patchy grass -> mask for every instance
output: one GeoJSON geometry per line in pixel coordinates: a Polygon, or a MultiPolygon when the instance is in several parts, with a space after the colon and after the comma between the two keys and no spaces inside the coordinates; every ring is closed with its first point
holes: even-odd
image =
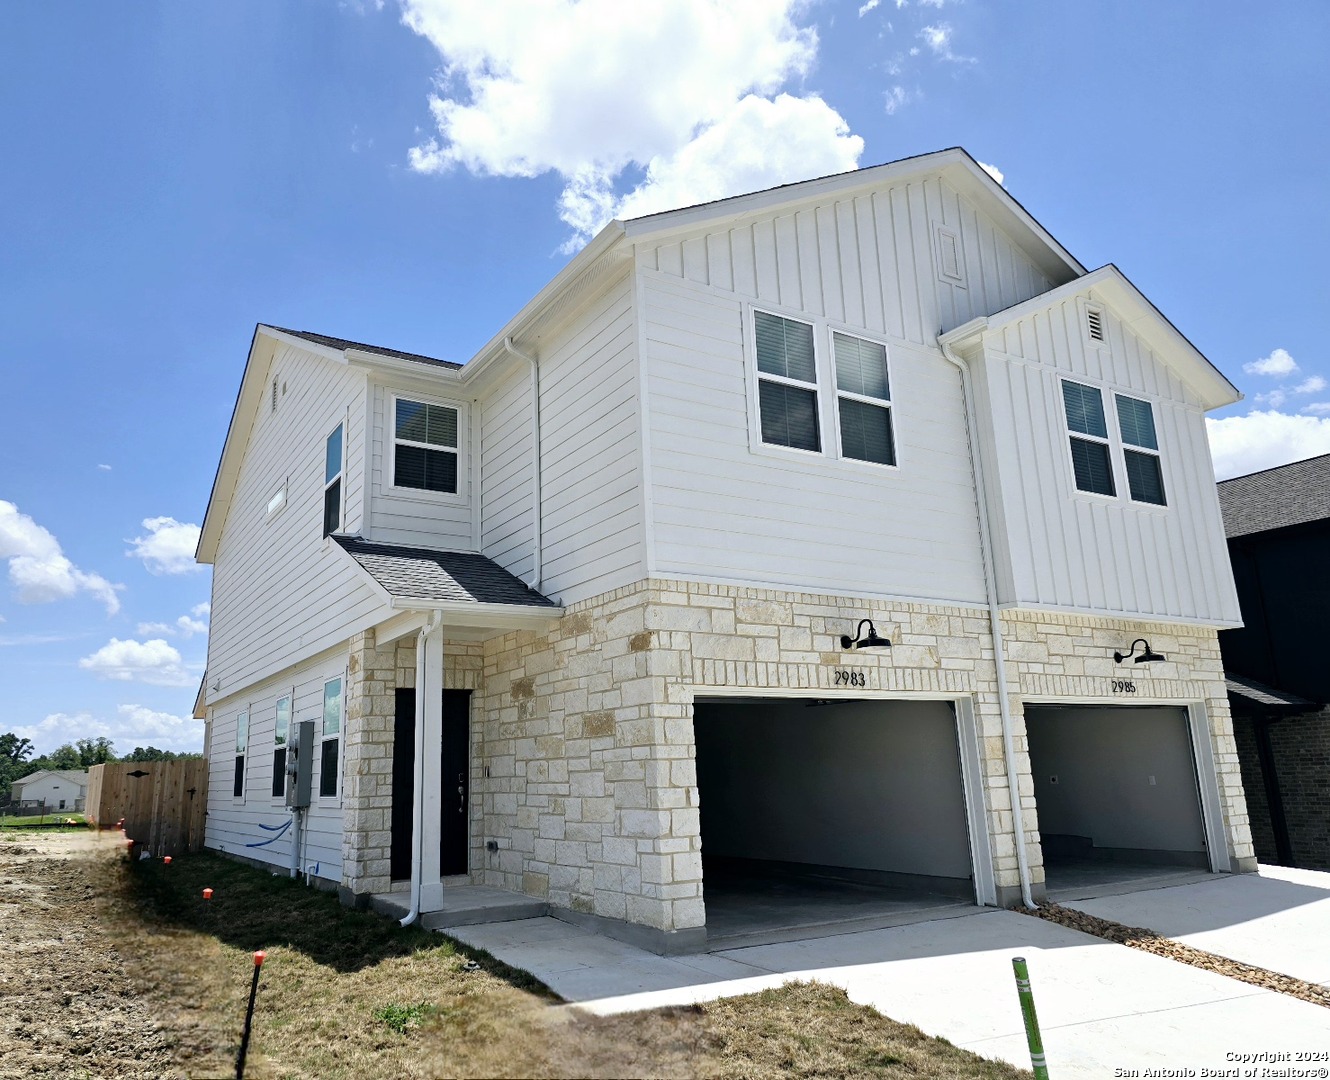
{"type": "Polygon", "coordinates": [[[339,907],[335,897],[220,857],[207,854],[129,865],[122,856],[103,857],[102,872],[113,875],[116,932],[141,992],[151,998],[177,1037],[182,1067],[191,1075],[225,1074],[233,1065],[256,949],[267,949],[247,1072],[252,1077],[362,1078],[367,1076],[818,1077],[930,1077],[1014,1080],[1029,1073],[975,1056],[850,1002],[842,991],[822,984],[801,984],[704,1005],[601,1019],[558,1006],[558,999],[532,976],[436,934],[339,907]],[[205,885],[215,891],[209,905],[200,896],[205,885]]]}
{"type": "Polygon", "coordinates": [[[56,812],[51,814],[36,816],[14,816],[0,813],[0,830],[9,831],[43,831],[84,830],[88,827],[86,819],[82,813],[56,812]]]}

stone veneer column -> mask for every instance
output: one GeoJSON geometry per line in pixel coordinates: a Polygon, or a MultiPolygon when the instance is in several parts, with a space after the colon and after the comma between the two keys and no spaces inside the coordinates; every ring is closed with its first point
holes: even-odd
{"type": "Polygon", "coordinates": [[[397,648],[376,649],[373,630],[351,638],[342,737],[342,880],[339,892],[344,903],[366,904],[370,894],[387,891],[390,885],[392,761],[398,666],[397,648]]]}

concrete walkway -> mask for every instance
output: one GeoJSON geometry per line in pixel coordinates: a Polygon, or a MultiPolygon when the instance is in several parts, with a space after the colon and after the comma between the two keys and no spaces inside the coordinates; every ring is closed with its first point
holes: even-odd
{"type": "Polygon", "coordinates": [[[980,1054],[1030,1067],[1010,962],[1021,954],[1029,963],[1051,1074],[1055,1077],[1114,1077],[1116,1069],[1216,1069],[1233,1066],[1228,1055],[1277,1050],[1330,1049],[1330,1010],[1011,912],[988,910],[963,917],[688,957],[664,958],[548,918],[448,929],[448,933],[538,977],[564,998],[596,1013],[616,1013],[746,994],[794,980],[816,980],[844,987],[852,999],[980,1054]]]}
{"type": "Polygon", "coordinates": [[[1199,949],[1316,983],[1330,984],[1330,873],[1262,865],[1258,874],[1214,875],[1197,883],[1063,902],[1065,906],[1131,926],[1144,927],[1199,949]]]}

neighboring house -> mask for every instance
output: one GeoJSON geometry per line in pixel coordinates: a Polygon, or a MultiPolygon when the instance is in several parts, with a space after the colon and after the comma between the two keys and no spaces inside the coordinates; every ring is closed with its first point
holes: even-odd
{"type": "Polygon", "coordinates": [[[542,898],[555,914],[668,950],[703,948],[708,923],[742,918],[753,874],[898,886],[1004,906],[1040,896],[1068,862],[1110,859],[1243,872],[1255,869],[1216,632],[1240,623],[1202,417],[1240,395],[1113,265],[1088,272],[964,151],[951,150],[608,226],[465,365],[263,324],[255,332],[197,551],[215,569],[206,687],[210,847],[284,867],[294,857],[281,796],[286,742],[300,720],[316,720],[318,772],[298,865],[358,904],[398,895],[414,878],[424,912],[439,910],[445,886],[467,881],[542,898]]]}
{"type": "Polygon", "coordinates": [[[1330,870],[1330,708],[1330,662],[1327,658],[1326,612],[1330,607],[1330,454],[1221,482],[1217,487],[1245,626],[1221,633],[1220,638],[1257,855],[1263,862],[1330,870]]]}
{"type": "Polygon", "coordinates": [[[43,801],[51,811],[82,811],[88,783],[87,770],[41,770],[11,783],[11,798],[13,802],[43,801]]]}

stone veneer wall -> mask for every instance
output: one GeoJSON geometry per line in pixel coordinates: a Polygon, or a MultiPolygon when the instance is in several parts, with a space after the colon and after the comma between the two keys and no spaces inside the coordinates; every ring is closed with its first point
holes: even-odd
{"type": "MultiPolygon", "coordinates": [[[[986,611],[967,607],[900,603],[653,579],[574,605],[549,635],[521,631],[487,642],[475,723],[476,775],[472,789],[482,831],[473,837],[473,876],[485,883],[546,898],[557,906],[672,932],[704,925],[700,828],[692,724],[692,697],[710,688],[778,688],[797,694],[833,688],[834,668],[865,669],[870,689],[885,693],[925,693],[974,699],[997,884],[1008,897],[1018,885],[1013,815],[1005,773],[993,654],[986,611]],[[837,638],[867,614],[896,645],[888,652],[842,653],[837,638]],[[492,854],[482,847],[488,838],[500,845],[492,854]]],[[[1243,870],[1254,865],[1215,632],[1202,628],[1014,611],[1004,617],[1022,817],[1035,884],[1043,877],[1021,704],[1024,695],[1049,700],[1105,699],[1108,680],[1122,676],[1110,653],[1145,635],[1170,661],[1130,672],[1143,697],[1206,702],[1230,849],[1243,870]]]]}

